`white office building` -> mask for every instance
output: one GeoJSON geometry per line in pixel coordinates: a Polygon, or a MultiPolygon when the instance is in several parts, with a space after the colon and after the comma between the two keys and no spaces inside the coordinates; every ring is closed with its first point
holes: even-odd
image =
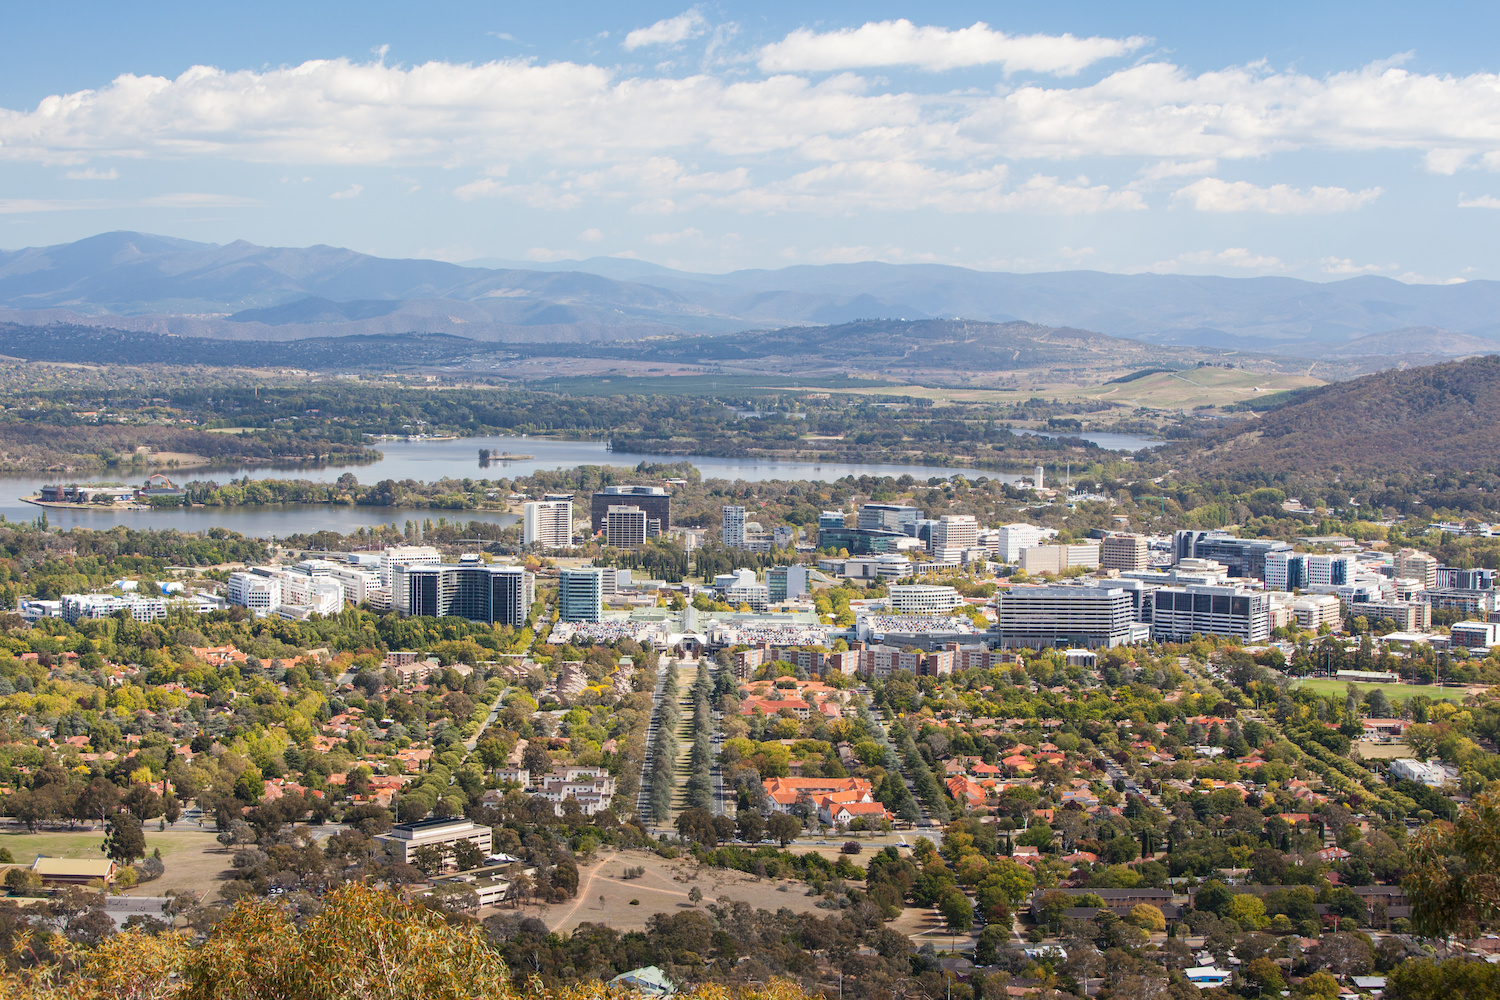
{"type": "Polygon", "coordinates": [[[1001,527],[986,537],[992,544],[991,550],[1001,562],[1014,563],[1019,560],[1021,552],[1024,548],[1039,545],[1043,538],[1055,534],[1053,530],[1026,523],[1012,523],[1001,527]]]}
{"type": "Polygon", "coordinates": [[[383,587],[378,573],[352,565],[342,564],[335,564],[334,569],[326,575],[342,585],[346,600],[356,604],[373,603],[371,604],[389,603],[389,590],[383,587]]]}
{"type": "Polygon", "coordinates": [[[226,597],[230,605],[244,607],[261,616],[268,615],[282,604],[282,587],[281,580],[255,573],[239,571],[230,574],[226,597]]]}
{"type": "Polygon", "coordinates": [[[79,620],[106,618],[123,611],[136,621],[148,623],[166,618],[167,608],[165,600],[159,597],[144,597],[134,593],[129,593],[122,597],[106,594],[74,594],[62,595],[60,603],[60,616],[70,624],[76,624],[79,620]]]}
{"type": "Polygon", "coordinates": [[[962,597],[954,587],[916,584],[912,585],[891,585],[888,590],[888,599],[892,612],[902,614],[945,615],[962,602],[962,597]]]}
{"type": "Polygon", "coordinates": [[[1149,639],[1149,627],[1136,621],[1138,595],[1123,587],[1057,586],[1018,586],[996,595],[997,619],[995,633],[1002,648],[1111,648],[1149,639]]]}
{"type": "Polygon", "coordinates": [[[600,622],[602,615],[605,577],[607,573],[613,576],[614,570],[596,567],[563,568],[559,575],[559,620],[566,622],[600,622]]]}
{"type": "Polygon", "coordinates": [[[725,505],[722,509],[721,541],[727,548],[744,548],[746,539],[746,508],[739,505],[725,505]]]}
{"type": "Polygon", "coordinates": [[[979,527],[975,518],[970,515],[944,515],[931,524],[927,549],[932,553],[937,553],[941,550],[966,550],[978,546],[979,527]]]}
{"type": "Polygon", "coordinates": [[[571,547],[573,536],[573,504],[570,496],[566,499],[551,499],[529,502],[524,505],[523,528],[523,543],[550,549],[571,547]]]}
{"type": "Polygon", "coordinates": [[[436,547],[407,545],[386,548],[380,555],[380,577],[383,585],[394,588],[395,584],[395,569],[399,566],[439,565],[442,561],[442,555],[436,547]]]}

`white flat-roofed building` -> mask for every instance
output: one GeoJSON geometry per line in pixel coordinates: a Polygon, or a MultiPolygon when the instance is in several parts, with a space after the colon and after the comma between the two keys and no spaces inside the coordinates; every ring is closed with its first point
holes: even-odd
{"type": "MultiPolygon", "coordinates": [[[[1292,616],[1300,628],[1316,631],[1324,624],[1335,627],[1342,623],[1342,604],[1334,595],[1320,594],[1318,595],[1304,595],[1291,602],[1292,616]]],[[[1270,564],[1268,560],[1268,574],[1270,564]]]]}
{"type": "Polygon", "coordinates": [[[235,606],[244,607],[259,615],[269,614],[282,604],[282,585],[279,579],[255,573],[238,571],[230,574],[226,592],[228,604],[235,606]]]}
{"type": "Polygon", "coordinates": [[[492,832],[489,826],[477,824],[466,818],[430,819],[393,826],[388,833],[377,835],[374,839],[383,845],[388,855],[404,863],[411,864],[418,849],[422,847],[438,847],[450,853],[454,845],[464,840],[472,843],[488,856],[492,851],[492,832]]]}
{"type": "Polygon", "coordinates": [[[1452,645],[1472,650],[1487,650],[1500,644],[1500,624],[1491,622],[1463,621],[1450,626],[1450,641],[1452,645]]]}
{"type": "Polygon", "coordinates": [[[1439,788],[1455,779],[1442,765],[1423,761],[1412,758],[1396,758],[1389,763],[1389,774],[1399,780],[1410,780],[1434,788],[1439,788]]]}
{"type": "Polygon", "coordinates": [[[408,566],[437,565],[441,563],[442,557],[438,549],[431,546],[405,545],[388,547],[380,553],[380,577],[383,584],[388,587],[394,587],[394,572],[396,567],[403,565],[408,566]]]}
{"type": "Polygon", "coordinates": [[[341,584],[344,590],[345,598],[352,603],[361,604],[372,600],[377,591],[384,590],[386,600],[389,600],[389,590],[383,588],[378,573],[351,565],[343,565],[335,564],[335,568],[327,575],[341,584]]]}
{"type": "Polygon", "coordinates": [[[957,549],[961,550],[977,547],[980,527],[972,515],[942,515],[930,528],[928,547],[930,552],[936,552],[940,549],[957,549]]]}
{"type": "Polygon", "coordinates": [[[63,595],[60,604],[61,618],[71,624],[76,624],[79,620],[106,618],[123,611],[136,621],[145,622],[159,621],[166,617],[167,609],[166,601],[161,598],[144,597],[130,592],[123,597],[106,594],[79,594],[63,595]]]}
{"type": "Polygon", "coordinates": [[[956,588],[944,586],[913,584],[909,585],[891,585],[888,590],[888,599],[891,610],[899,614],[946,614],[963,601],[956,588]]]}
{"type": "Polygon", "coordinates": [[[559,816],[563,815],[565,801],[570,797],[576,799],[584,815],[592,816],[608,808],[615,793],[615,780],[604,768],[567,766],[555,769],[550,775],[541,776],[536,789],[531,792],[553,803],[555,814],[559,816]]]}
{"type": "Polygon", "coordinates": [[[525,504],[523,510],[523,544],[551,549],[571,547],[573,536],[573,504],[570,496],[568,499],[532,501],[525,504]]]}
{"type": "Polygon", "coordinates": [[[1055,530],[1025,523],[1012,523],[1001,527],[986,537],[992,544],[992,551],[1000,561],[1007,563],[1017,562],[1023,549],[1040,544],[1043,539],[1056,534],[1055,530]]]}
{"type": "Polygon", "coordinates": [[[1017,586],[996,596],[997,621],[994,631],[1003,649],[1052,647],[1111,648],[1149,638],[1149,628],[1136,621],[1135,596],[1124,587],[1043,586],[1039,587],[1017,586]]]}
{"type": "Polygon", "coordinates": [[[638,547],[644,545],[648,534],[647,513],[639,507],[626,505],[611,505],[606,512],[604,520],[605,543],[611,547],[620,548],[638,547]]]}

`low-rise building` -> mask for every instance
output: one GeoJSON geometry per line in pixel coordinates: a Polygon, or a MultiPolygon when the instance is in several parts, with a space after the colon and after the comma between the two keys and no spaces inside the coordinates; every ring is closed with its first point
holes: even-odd
{"type": "Polygon", "coordinates": [[[413,863],[416,851],[422,847],[434,847],[450,852],[455,844],[465,840],[472,843],[488,856],[492,851],[492,832],[489,826],[477,824],[466,818],[447,819],[429,819],[393,826],[390,831],[375,837],[393,859],[409,864],[413,863]]]}

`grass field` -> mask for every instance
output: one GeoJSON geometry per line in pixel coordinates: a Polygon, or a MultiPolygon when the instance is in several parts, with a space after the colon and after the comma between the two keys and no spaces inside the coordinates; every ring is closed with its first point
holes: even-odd
{"type": "MultiPolygon", "coordinates": [[[[199,893],[215,891],[229,867],[230,857],[216,841],[214,833],[191,830],[155,831],[148,822],[145,832],[148,851],[160,849],[165,867],[164,877],[128,891],[130,895],[160,895],[169,890],[199,893]]],[[[8,849],[17,863],[30,863],[38,854],[70,858],[102,858],[103,833],[94,831],[28,833],[0,831],[0,846],[8,849]]]]}
{"type": "Polygon", "coordinates": [[[1197,368],[1178,372],[1160,372],[1125,383],[1108,383],[1091,386],[1039,383],[1016,388],[993,388],[904,385],[845,390],[874,395],[907,396],[930,399],[937,405],[952,402],[988,402],[1004,404],[1019,403],[1036,396],[1064,401],[1090,401],[1101,400],[1154,409],[1183,410],[1206,406],[1224,406],[1287,390],[1325,384],[1325,380],[1298,374],[1254,372],[1241,369],[1197,368]]]}
{"type": "MultiPolygon", "coordinates": [[[[1375,688],[1380,688],[1391,702],[1403,701],[1410,697],[1421,695],[1436,700],[1447,700],[1460,703],[1469,692],[1469,687],[1440,687],[1436,685],[1378,684],[1356,683],[1360,691],[1366,693],[1375,688]]],[[[1350,682],[1326,678],[1310,678],[1299,681],[1299,687],[1306,687],[1321,695],[1337,694],[1342,696],[1350,682]]]]}
{"type": "Polygon", "coordinates": [[[846,376],[804,377],[765,375],[734,375],[705,373],[690,375],[635,376],[623,375],[550,378],[526,382],[526,388],[578,395],[610,396],[615,395],[651,395],[715,396],[729,393],[746,396],[780,394],[790,391],[860,391],[895,385],[887,381],[869,378],[851,378],[846,376]]]}

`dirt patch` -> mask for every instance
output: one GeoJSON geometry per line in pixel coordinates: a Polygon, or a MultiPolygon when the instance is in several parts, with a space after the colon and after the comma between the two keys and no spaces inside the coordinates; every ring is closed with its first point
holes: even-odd
{"type": "MultiPolygon", "coordinates": [[[[688,896],[695,886],[703,893],[699,908],[722,897],[772,911],[785,906],[795,912],[822,912],[815,905],[820,897],[807,896],[807,884],[788,880],[762,879],[736,871],[703,866],[691,858],[668,860],[646,851],[632,850],[601,854],[599,861],[580,869],[580,888],[577,898],[558,904],[524,906],[520,912],[542,919],[552,931],[568,932],[585,922],[604,923],[618,931],[644,930],[651,915],[694,908],[688,896]],[[644,867],[644,876],[626,881],[619,877],[625,868],[644,867]]],[[[515,913],[516,909],[504,907],[490,912],[515,913]]]]}

